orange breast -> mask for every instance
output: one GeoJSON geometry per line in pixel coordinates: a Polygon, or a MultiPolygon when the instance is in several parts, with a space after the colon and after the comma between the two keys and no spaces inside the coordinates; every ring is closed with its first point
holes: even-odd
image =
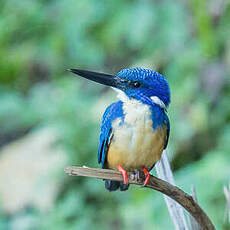
{"type": "Polygon", "coordinates": [[[166,138],[166,126],[162,127],[159,127],[155,130],[152,129],[152,121],[148,124],[142,125],[138,127],[126,127],[128,126],[117,127],[114,132],[114,135],[109,148],[107,155],[107,162],[108,168],[116,169],[119,164],[127,170],[139,169],[143,167],[150,168],[160,159],[164,146],[166,138]]]}

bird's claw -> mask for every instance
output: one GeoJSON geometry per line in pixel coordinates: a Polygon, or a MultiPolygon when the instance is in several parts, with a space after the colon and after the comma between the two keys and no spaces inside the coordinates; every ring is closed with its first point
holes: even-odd
{"type": "Polygon", "coordinates": [[[123,177],[124,183],[124,184],[128,184],[128,179],[127,172],[123,167],[119,165],[118,168],[118,169],[121,173],[123,177]]]}
{"type": "Polygon", "coordinates": [[[143,172],[145,176],[145,180],[143,185],[141,186],[145,187],[146,187],[146,186],[149,182],[150,178],[150,174],[147,168],[143,167],[142,169],[142,173],[143,172]]]}
{"type": "MultiPolygon", "coordinates": [[[[147,168],[143,167],[142,169],[134,170],[133,174],[131,174],[131,179],[134,180],[139,181],[142,177],[144,180],[144,185],[143,183],[142,187],[146,187],[146,186],[149,182],[150,178],[150,174],[147,168]],[[144,175],[141,173],[144,173],[145,179],[144,179],[142,175],[144,175]]],[[[121,173],[123,177],[124,183],[124,184],[128,184],[128,179],[127,172],[123,167],[119,165],[118,168],[118,169],[121,173]]]]}

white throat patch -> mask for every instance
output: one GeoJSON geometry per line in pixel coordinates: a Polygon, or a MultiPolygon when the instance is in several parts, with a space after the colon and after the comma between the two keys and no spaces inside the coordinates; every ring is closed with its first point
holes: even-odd
{"type": "MultiPolygon", "coordinates": [[[[128,97],[123,91],[112,87],[113,91],[114,89],[118,94],[117,93],[118,100],[119,98],[122,102],[126,102],[130,100],[128,97]]],[[[153,103],[154,103],[160,106],[161,108],[166,109],[166,105],[164,103],[160,98],[156,96],[151,96],[153,97],[150,97],[153,103]]]]}
{"type": "Polygon", "coordinates": [[[123,91],[113,87],[111,88],[116,91],[118,94],[117,93],[117,98],[121,100],[122,102],[126,102],[130,100],[128,97],[123,91]]]}

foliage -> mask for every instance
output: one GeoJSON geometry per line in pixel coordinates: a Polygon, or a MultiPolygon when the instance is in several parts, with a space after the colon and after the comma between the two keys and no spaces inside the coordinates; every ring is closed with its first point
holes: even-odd
{"type": "MultiPolygon", "coordinates": [[[[200,204],[208,213],[218,229],[226,229],[230,227],[224,220],[224,211],[225,201],[222,187],[229,182],[229,167],[230,109],[229,105],[230,91],[230,42],[230,5],[221,1],[204,1],[200,0],[182,1],[142,1],[138,0],[126,1],[119,0],[51,1],[8,0],[1,2],[0,19],[0,146],[4,146],[22,136],[46,127],[53,127],[58,135],[57,145],[65,150],[69,164],[96,166],[96,153],[99,134],[99,124],[101,115],[106,105],[113,101],[114,95],[100,86],[75,78],[64,70],[71,67],[76,67],[115,73],[125,67],[140,66],[154,69],[162,73],[167,77],[171,87],[172,97],[169,113],[172,129],[169,145],[169,152],[178,185],[189,192],[192,184],[196,187],[200,204]]],[[[39,211],[36,207],[26,207],[19,213],[9,216],[3,210],[0,214],[0,228],[9,229],[144,229],[172,229],[172,225],[161,195],[141,188],[132,188],[126,193],[110,193],[106,192],[102,181],[64,177],[59,174],[61,178],[60,190],[53,208],[44,212],[39,211]]]]}

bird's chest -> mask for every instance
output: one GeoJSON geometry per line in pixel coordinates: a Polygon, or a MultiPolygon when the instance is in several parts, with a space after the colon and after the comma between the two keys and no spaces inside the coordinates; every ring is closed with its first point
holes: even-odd
{"type": "Polygon", "coordinates": [[[164,143],[164,133],[162,128],[153,129],[153,122],[154,122],[151,118],[152,113],[148,105],[145,105],[139,102],[130,100],[128,103],[124,103],[123,107],[124,115],[123,121],[121,117],[113,122],[113,137],[109,148],[107,160],[110,168],[115,168],[120,165],[127,169],[136,169],[140,168],[144,166],[149,168],[160,158],[164,143]]]}

